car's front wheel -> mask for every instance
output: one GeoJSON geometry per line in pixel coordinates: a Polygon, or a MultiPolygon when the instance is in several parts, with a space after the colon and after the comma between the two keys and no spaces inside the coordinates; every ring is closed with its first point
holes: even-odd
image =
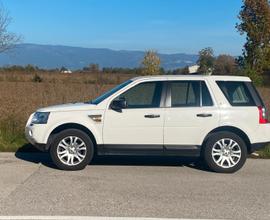
{"type": "Polygon", "coordinates": [[[94,153],[94,147],[93,143],[87,134],[80,130],[74,129],[68,129],[61,132],[56,135],[50,149],[50,154],[52,159],[55,164],[59,169],[68,170],[80,170],[84,168],[89,164],[93,157],[94,153]]]}
{"type": "Polygon", "coordinates": [[[235,172],[241,168],[244,164],[246,160],[247,156],[247,148],[245,142],[237,135],[233,133],[229,132],[217,132],[209,137],[205,144],[204,153],[204,158],[206,163],[210,169],[216,172],[225,173],[231,173],[235,172]]]}

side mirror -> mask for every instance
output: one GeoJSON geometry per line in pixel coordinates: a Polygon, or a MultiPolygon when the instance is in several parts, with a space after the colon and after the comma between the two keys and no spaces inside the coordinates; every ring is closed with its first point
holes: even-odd
{"type": "Polygon", "coordinates": [[[113,100],[110,106],[111,108],[112,109],[118,112],[122,112],[122,108],[123,109],[127,107],[127,103],[125,99],[121,99],[117,100],[113,100]]]}

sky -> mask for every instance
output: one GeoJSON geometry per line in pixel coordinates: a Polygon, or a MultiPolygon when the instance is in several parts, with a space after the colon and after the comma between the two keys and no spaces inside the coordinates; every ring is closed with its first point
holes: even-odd
{"type": "Polygon", "coordinates": [[[162,53],[186,53],[197,54],[200,49],[207,47],[212,47],[216,55],[223,54],[240,55],[244,42],[244,37],[239,34],[235,28],[237,21],[237,16],[242,4],[242,0],[2,0],[2,4],[12,18],[9,30],[21,35],[24,43],[76,46],[92,48],[108,48],[118,50],[141,50],[154,49],[162,53]]]}

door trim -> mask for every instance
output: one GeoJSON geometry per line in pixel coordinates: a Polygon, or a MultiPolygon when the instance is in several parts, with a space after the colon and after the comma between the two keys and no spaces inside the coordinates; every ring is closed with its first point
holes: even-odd
{"type": "Polygon", "coordinates": [[[97,146],[97,151],[98,155],[132,155],[153,156],[182,156],[199,157],[201,152],[201,146],[193,145],[152,145],[132,144],[103,144],[97,146]]]}

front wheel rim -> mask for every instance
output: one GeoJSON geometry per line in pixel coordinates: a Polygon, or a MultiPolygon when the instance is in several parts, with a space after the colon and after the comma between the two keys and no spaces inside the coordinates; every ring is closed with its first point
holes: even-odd
{"type": "Polygon", "coordinates": [[[241,148],[239,144],[235,141],[232,139],[228,138],[224,138],[219,140],[213,145],[213,146],[211,154],[212,154],[212,158],[216,165],[218,165],[218,166],[226,169],[231,168],[237,165],[239,162],[241,158],[241,148]]]}
{"type": "Polygon", "coordinates": [[[85,143],[81,138],[74,136],[67,136],[60,141],[57,147],[57,156],[62,163],[69,166],[75,166],[79,164],[85,159],[87,152],[86,144],[85,143]]]}

